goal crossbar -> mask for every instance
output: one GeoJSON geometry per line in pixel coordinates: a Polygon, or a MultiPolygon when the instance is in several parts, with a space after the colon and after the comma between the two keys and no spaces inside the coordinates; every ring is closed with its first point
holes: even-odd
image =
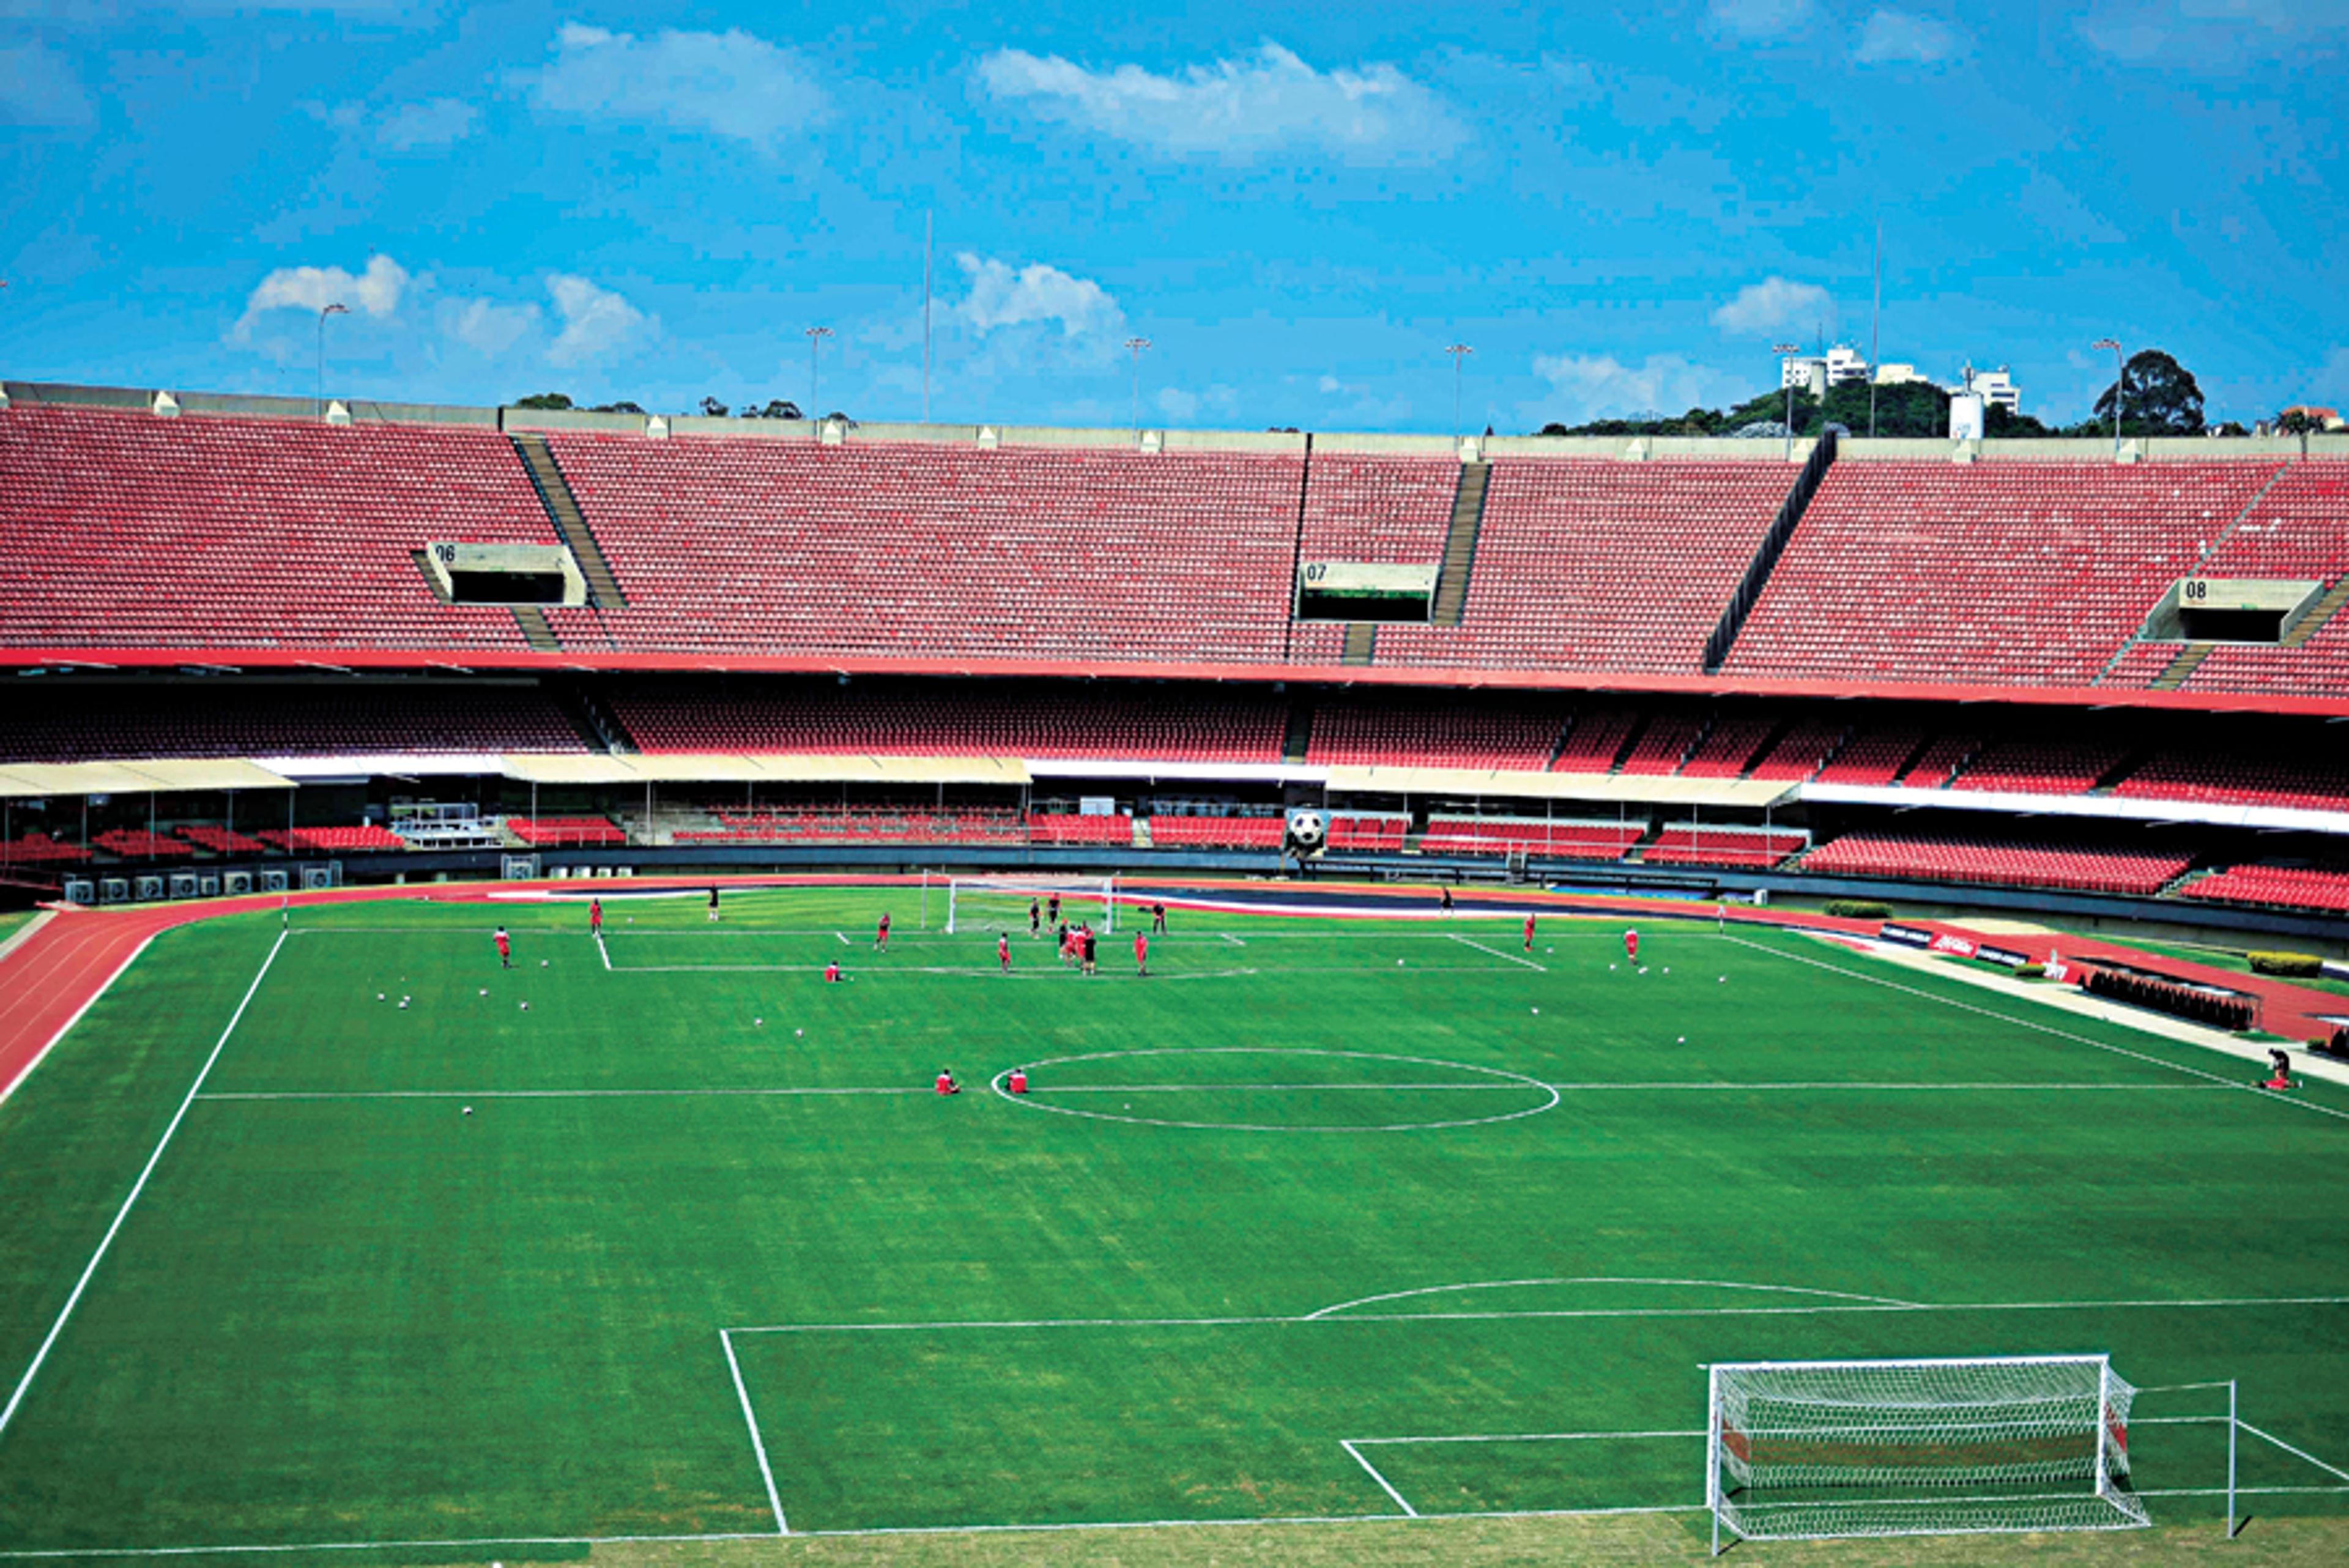
{"type": "Polygon", "coordinates": [[[1114,877],[1044,877],[1005,876],[955,877],[949,882],[946,932],[950,935],[964,928],[1026,929],[1031,903],[1040,906],[1040,917],[1050,923],[1049,905],[1058,900],[1062,920],[1086,920],[1106,934],[1116,929],[1117,895],[1114,877]]]}

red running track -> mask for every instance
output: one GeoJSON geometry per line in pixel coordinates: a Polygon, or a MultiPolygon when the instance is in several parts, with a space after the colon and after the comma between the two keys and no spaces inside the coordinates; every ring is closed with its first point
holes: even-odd
{"type": "MultiPolygon", "coordinates": [[[[617,883],[514,882],[376,887],[252,896],[180,905],[104,911],[61,906],[0,960],[0,1101],[5,1099],[79,1016],[157,934],[172,927],[219,916],[301,905],[388,899],[452,903],[481,903],[550,892],[614,897],[710,885],[713,878],[636,878],[617,883]]],[[[2052,939],[2067,960],[2124,963],[2260,996],[2264,1028],[2297,1040],[2329,1035],[2333,1026],[2321,1016],[2344,1010],[2340,996],[2076,935],[2052,939]]],[[[1879,923],[1733,905],[1516,890],[1460,889],[1460,903],[1497,903],[1520,910],[1532,903],[1568,914],[1638,919],[1705,917],[1720,913],[1741,923],[1833,931],[1847,936],[1874,937],[1879,923]]],[[[802,885],[903,885],[912,877],[812,875],[714,879],[727,888],[802,885]]],[[[1315,883],[1297,887],[1300,901],[1318,892],[1411,897],[1393,884],[1315,883]]],[[[1170,905],[1183,906],[1177,889],[1204,894],[1215,884],[1195,879],[1133,879],[1125,888],[1164,887],[1170,905]]],[[[1988,937],[1940,921],[1911,923],[1996,944],[2020,945],[2016,937],[1988,937]]],[[[1235,883],[1262,893],[1265,883],[1235,883]]]]}

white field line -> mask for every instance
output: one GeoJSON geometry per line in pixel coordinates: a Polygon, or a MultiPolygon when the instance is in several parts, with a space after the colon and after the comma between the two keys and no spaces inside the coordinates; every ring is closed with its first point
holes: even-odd
{"type": "Polygon", "coordinates": [[[600,931],[595,934],[595,940],[604,968],[608,972],[614,968],[604,936],[600,931]]]}
{"type": "Polygon", "coordinates": [[[1360,1452],[1351,1441],[1341,1439],[1340,1446],[1392,1500],[1410,1517],[1418,1517],[1418,1512],[1366,1457],[1360,1452]]]}
{"type": "MultiPolygon", "coordinates": [[[[866,977],[905,975],[1029,981],[1050,980],[1054,975],[1071,973],[1065,969],[1015,970],[1007,975],[994,964],[984,965],[881,965],[861,971],[866,977]]],[[[818,965],[614,965],[615,972],[653,974],[822,974],[824,966],[818,965]]],[[[1257,968],[1244,967],[1152,976],[1164,983],[1250,977],[1261,973],[1257,968]]],[[[1282,971],[1286,974],[1382,973],[1376,968],[1347,970],[1318,969],[1282,971]]],[[[1462,968],[1447,969],[1423,968],[1419,973],[1489,973],[1485,969],[1462,968]]]]}
{"type": "Polygon", "coordinates": [[[929,1086],[864,1086],[859,1087],[478,1089],[220,1091],[197,1097],[207,1102],[343,1101],[421,1099],[462,1100],[603,1099],[766,1098],[926,1095],[935,1092],[929,1086]]]}
{"type": "Polygon", "coordinates": [[[835,930],[833,934],[842,945],[853,946],[854,945],[842,931],[835,930]]]}
{"type": "Polygon", "coordinates": [[[1452,941],[1511,963],[1542,973],[1547,972],[1545,966],[1530,959],[1493,947],[1456,934],[1449,934],[1452,941]]]}
{"type": "Polygon", "coordinates": [[[1475,1434],[1432,1436],[1403,1436],[1347,1439],[1349,1443],[1364,1446],[1441,1444],[1490,1444],[1525,1442],[1632,1440],[1696,1439],[1707,1436],[1704,1429],[1633,1431],[1591,1431],[1559,1433],[1508,1434],[1475,1434]]]}
{"type": "Polygon", "coordinates": [[[1228,933],[1217,934],[1224,942],[1236,946],[1245,947],[1247,944],[1244,940],[1228,933]]]}
{"type": "Polygon", "coordinates": [[[233,1034],[285,941],[285,931],[282,928],[251,983],[90,1258],[0,1415],[0,1432],[5,1432],[102,1261],[233,1034]]]}
{"type": "Polygon", "coordinates": [[[788,1535],[790,1531],[753,1408],[729,1333],[720,1330],[721,1343],[746,1422],[752,1447],[779,1534],[788,1535]]]}
{"type": "MultiPolygon", "coordinates": [[[[51,1037],[16,1075],[13,1081],[0,1085],[0,1104],[4,1102],[28,1078],[55,1047],[153,942],[158,932],[143,938],[51,1037]]],[[[32,929],[32,922],[28,923],[22,936],[32,929]]],[[[54,912],[44,912],[44,919],[54,912]]],[[[5,1418],[0,1418],[0,1425],[5,1425],[5,1418]]]]}
{"type": "Polygon", "coordinates": [[[1642,1276],[1560,1276],[1553,1277],[1433,1285],[1371,1295],[1329,1305],[1305,1315],[1305,1321],[1317,1321],[1364,1305],[1431,1295],[1499,1289],[1576,1285],[1635,1285],[1719,1289],[1815,1296],[1914,1310],[1920,1304],[1894,1298],[1824,1289],[1744,1282],[1642,1276]]]}
{"type": "Polygon", "coordinates": [[[2349,1472],[2319,1460],[2303,1450],[2245,1421],[2238,1421],[2242,1430],[2261,1439],[2327,1473],[2349,1481],[2349,1472]]]}
{"type": "Polygon", "coordinates": [[[1786,1306],[1619,1307],[1339,1315],[1241,1315],[1216,1316],[1049,1318],[1017,1320],[940,1320],[734,1326],[730,1334],[874,1334],[981,1331],[1322,1326],[1532,1320],[1718,1318],[1858,1315],[2216,1310],[2349,1305],[2349,1295],[2257,1297],[1893,1304],[1861,1302],[1786,1306]]]}
{"type": "Polygon", "coordinates": [[[2270,1101],[2289,1104],[2335,1119],[2349,1119],[2349,1112],[2308,1101],[2264,1092],[2245,1082],[2037,1022],[2018,1017],[1878,976],[1737,937],[1726,939],[1737,944],[1971,1013],[2202,1079],[2270,1101]]]}

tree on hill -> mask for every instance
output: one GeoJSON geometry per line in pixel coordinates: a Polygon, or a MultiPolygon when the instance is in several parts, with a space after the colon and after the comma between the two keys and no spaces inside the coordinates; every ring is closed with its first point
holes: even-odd
{"type": "MultiPolygon", "coordinates": [[[[1884,438],[1946,438],[1950,432],[1951,393],[1930,382],[1916,381],[1875,386],[1875,434],[1884,438]]],[[[1865,381],[1851,381],[1831,387],[1823,405],[1821,427],[1827,423],[1838,424],[1854,435],[1866,436],[1870,430],[1870,385],[1865,381]]],[[[1806,429],[1805,434],[1818,434],[1818,429],[1806,429]]]]}
{"type": "Polygon", "coordinates": [[[2033,417],[2014,412],[1998,405],[1992,405],[1985,410],[1984,433],[1988,438],[2008,438],[2050,437],[2062,433],[2033,417]]]}
{"type": "Polygon", "coordinates": [[[746,404],[739,412],[741,418],[751,418],[797,420],[803,417],[800,408],[795,403],[786,399],[777,398],[757,407],[746,404]]]}
{"type": "MultiPolygon", "coordinates": [[[[2195,378],[2168,353],[2149,348],[2131,356],[2124,368],[2119,387],[2122,434],[2143,436],[2176,436],[2201,434],[2205,428],[2204,400],[2195,378]]],[[[2116,387],[2107,387],[2098,399],[2095,410],[2096,422],[2106,430],[2111,429],[2116,387]]]]}
{"type": "Polygon", "coordinates": [[[570,397],[562,393],[544,392],[520,398],[511,406],[519,409],[560,411],[572,409],[574,406],[570,397]]]}
{"type": "Polygon", "coordinates": [[[719,399],[712,396],[706,396],[698,402],[698,410],[701,416],[712,418],[723,418],[728,416],[729,412],[728,407],[719,399]]]}
{"type": "Polygon", "coordinates": [[[620,400],[595,406],[590,411],[600,413],[611,413],[635,415],[643,415],[647,411],[636,403],[627,400],[620,400]]]}

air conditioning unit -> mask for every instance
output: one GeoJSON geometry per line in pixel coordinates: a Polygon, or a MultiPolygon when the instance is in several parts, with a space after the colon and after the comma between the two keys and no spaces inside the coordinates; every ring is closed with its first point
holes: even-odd
{"type": "Polygon", "coordinates": [[[212,897],[221,894],[222,885],[221,876],[215,873],[203,873],[199,878],[199,896],[212,897]]]}
{"type": "Polygon", "coordinates": [[[534,854],[507,854],[502,856],[501,875],[503,880],[532,880],[539,875],[539,860],[534,854]]]}
{"type": "Polygon", "coordinates": [[[96,903],[96,889],[93,881],[88,878],[67,878],[63,884],[63,892],[66,902],[86,906],[96,903]]]}
{"type": "Polygon", "coordinates": [[[136,878],[137,897],[140,902],[151,902],[160,900],[164,896],[166,884],[163,876],[153,874],[141,874],[136,878]]]}
{"type": "Polygon", "coordinates": [[[170,896],[173,899],[191,898],[198,895],[198,878],[194,872],[171,872],[169,879],[170,896]]]}
{"type": "Polygon", "coordinates": [[[305,866],[301,869],[302,888],[306,891],[325,891],[333,886],[333,873],[329,868],[319,866],[305,866]]]}
{"type": "Polygon", "coordinates": [[[282,893],[287,891],[289,886],[288,872],[281,869],[271,869],[261,872],[261,891],[266,893],[282,893]]]}
{"type": "Polygon", "coordinates": [[[249,894],[253,888],[253,872],[237,871],[222,873],[221,882],[221,891],[228,896],[249,894]]]}
{"type": "Polygon", "coordinates": [[[129,896],[129,885],[126,879],[119,877],[100,878],[99,888],[99,902],[108,903],[126,902],[129,896]]]}

